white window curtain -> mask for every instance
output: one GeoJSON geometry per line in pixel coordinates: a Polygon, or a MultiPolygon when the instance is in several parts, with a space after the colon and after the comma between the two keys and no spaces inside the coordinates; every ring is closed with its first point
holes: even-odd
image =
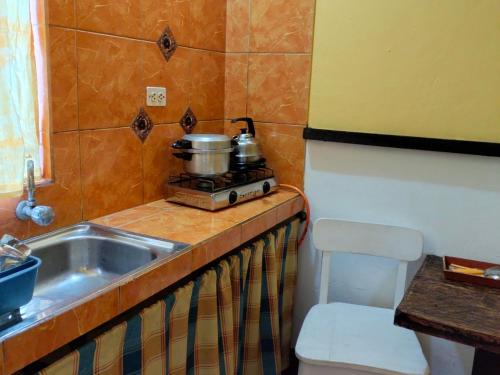
{"type": "Polygon", "coordinates": [[[30,0],[0,0],[0,197],[12,197],[22,195],[25,172],[26,158],[34,159],[36,177],[40,177],[40,146],[38,134],[38,111],[36,73],[32,26],[30,15],[30,0]]]}

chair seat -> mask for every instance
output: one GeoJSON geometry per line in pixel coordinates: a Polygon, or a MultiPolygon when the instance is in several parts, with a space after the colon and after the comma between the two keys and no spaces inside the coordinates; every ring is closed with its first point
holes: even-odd
{"type": "Polygon", "coordinates": [[[315,305],[308,313],[301,329],[295,350],[300,361],[313,365],[325,366],[364,371],[368,373],[383,374],[425,375],[429,373],[428,366],[416,336],[412,331],[393,325],[394,311],[389,309],[341,303],[315,305]]]}

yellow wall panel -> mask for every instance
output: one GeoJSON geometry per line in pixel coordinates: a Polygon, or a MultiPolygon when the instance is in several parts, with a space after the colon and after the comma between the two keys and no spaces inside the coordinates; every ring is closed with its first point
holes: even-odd
{"type": "Polygon", "coordinates": [[[500,142],[500,0],[317,0],[309,122],[311,128],[461,140],[500,142]]]}

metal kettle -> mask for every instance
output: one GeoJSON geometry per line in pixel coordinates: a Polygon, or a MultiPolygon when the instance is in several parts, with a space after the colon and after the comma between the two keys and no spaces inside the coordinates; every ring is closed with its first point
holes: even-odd
{"type": "Polygon", "coordinates": [[[255,127],[252,118],[243,117],[241,118],[236,118],[231,120],[231,123],[246,122],[247,126],[248,127],[240,129],[241,133],[233,137],[233,145],[236,147],[233,155],[234,164],[241,166],[246,165],[250,165],[263,162],[265,161],[262,154],[261,148],[258,142],[255,138],[255,127]]]}

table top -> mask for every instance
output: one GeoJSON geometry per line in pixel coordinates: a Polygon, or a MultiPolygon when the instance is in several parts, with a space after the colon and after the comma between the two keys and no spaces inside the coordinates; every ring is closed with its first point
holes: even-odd
{"type": "Polygon", "coordinates": [[[493,352],[500,353],[500,289],[493,288],[446,280],[443,274],[441,257],[428,255],[408,289],[402,301],[395,312],[395,324],[420,332],[458,342],[493,352]]]}

